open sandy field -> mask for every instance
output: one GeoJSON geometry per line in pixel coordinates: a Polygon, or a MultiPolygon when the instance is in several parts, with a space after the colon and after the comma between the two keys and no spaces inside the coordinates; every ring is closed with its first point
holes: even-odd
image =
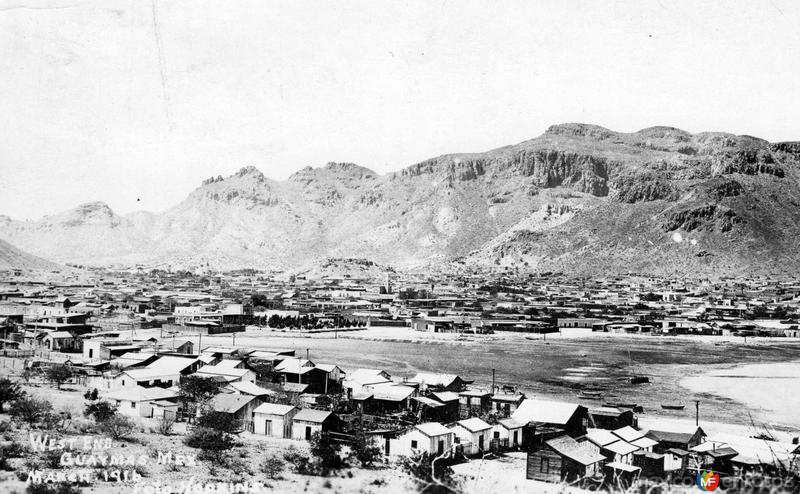
{"type": "MultiPolygon", "coordinates": [[[[748,425],[752,419],[786,430],[800,428],[800,417],[793,414],[775,398],[769,403],[750,393],[714,393],[714,384],[706,380],[707,373],[747,364],[776,363],[792,368],[800,353],[800,339],[773,339],[724,337],[683,337],[614,335],[598,333],[551,334],[546,336],[515,333],[501,333],[490,335],[464,335],[417,332],[402,328],[376,328],[351,332],[306,334],[252,328],[235,336],[235,346],[266,349],[293,349],[299,357],[307,355],[315,362],[334,363],[347,370],[364,367],[381,368],[396,376],[411,377],[418,372],[441,372],[458,374],[467,379],[474,379],[477,385],[490,386],[493,368],[498,382],[518,385],[528,395],[582,403],[591,407],[607,402],[637,403],[644,406],[645,414],[673,418],[694,419],[694,400],[701,400],[701,417],[710,421],[748,425]],[[632,385],[627,379],[633,374],[648,376],[650,384],[632,385]],[[583,390],[601,391],[600,399],[586,400],[578,397],[583,390]],[[662,410],[661,404],[685,404],[685,410],[662,410]]],[[[202,345],[232,346],[233,336],[202,336],[202,345]]],[[[737,389],[739,378],[728,377],[730,389],[737,389]]],[[[797,380],[783,379],[782,383],[796,390],[797,380]]],[[[198,343],[198,335],[191,335],[192,340],[198,343]]]]}
{"type": "Polygon", "coordinates": [[[797,413],[800,408],[800,361],[736,365],[713,370],[699,376],[690,376],[681,380],[681,384],[694,392],[736,401],[746,405],[748,409],[757,410],[759,416],[770,416],[774,424],[789,427],[800,427],[800,418],[797,413]]]}

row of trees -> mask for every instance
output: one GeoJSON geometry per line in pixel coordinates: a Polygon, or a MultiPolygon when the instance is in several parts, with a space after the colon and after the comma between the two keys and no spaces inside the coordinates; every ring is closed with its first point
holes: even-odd
{"type": "Polygon", "coordinates": [[[362,327],[366,326],[366,322],[342,318],[335,318],[332,320],[329,318],[322,319],[318,318],[312,314],[298,317],[284,316],[274,314],[268,318],[258,318],[258,323],[262,325],[265,324],[274,329],[317,329],[343,327],[362,327]]]}

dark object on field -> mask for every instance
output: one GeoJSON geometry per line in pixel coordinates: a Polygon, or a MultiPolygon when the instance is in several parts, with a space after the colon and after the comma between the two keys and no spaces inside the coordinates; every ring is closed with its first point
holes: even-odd
{"type": "Polygon", "coordinates": [[[631,377],[630,378],[630,383],[633,384],[641,384],[648,383],[650,382],[649,377],[645,376],[633,376],[631,377]]]}
{"type": "Polygon", "coordinates": [[[683,410],[686,406],[682,404],[661,404],[662,409],[669,410],[683,410]]]}

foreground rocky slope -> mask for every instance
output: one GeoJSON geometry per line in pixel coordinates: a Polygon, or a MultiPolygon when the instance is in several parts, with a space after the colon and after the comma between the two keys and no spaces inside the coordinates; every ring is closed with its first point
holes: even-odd
{"type": "Polygon", "coordinates": [[[790,272],[800,265],[795,246],[800,238],[799,143],[771,143],[757,138],[720,133],[691,134],[669,127],[654,127],[634,133],[621,133],[586,124],[555,125],[538,138],[483,153],[443,155],[383,176],[355,164],[331,163],[321,168],[304,168],[285,181],[272,181],[250,166],[229,177],[210,178],[178,205],[162,214],[138,213],[119,217],[103,203],[89,203],[69,212],[26,223],[0,216],[0,236],[34,253],[63,262],[168,265],[176,267],[297,267],[322,258],[360,258],[400,268],[449,262],[454,267],[507,267],[535,270],[563,270],[580,273],[725,274],[790,272]]]}

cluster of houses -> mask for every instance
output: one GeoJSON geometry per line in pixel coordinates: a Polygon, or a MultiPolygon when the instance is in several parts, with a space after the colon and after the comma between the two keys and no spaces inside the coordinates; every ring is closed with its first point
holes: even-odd
{"type": "Polygon", "coordinates": [[[160,328],[162,333],[188,332],[199,335],[242,332],[249,325],[266,326],[277,317],[281,328],[308,330],[346,326],[401,328],[427,332],[486,333],[505,331],[542,333],[555,332],[578,334],[592,332],[663,335],[714,335],[800,337],[797,315],[800,304],[800,282],[761,280],[687,281],[677,282],[646,278],[613,278],[602,280],[574,280],[548,277],[500,278],[487,282],[484,276],[442,276],[435,284],[426,279],[388,277],[384,281],[339,277],[308,280],[301,277],[286,279],[246,272],[227,276],[195,276],[190,273],[104,273],[90,284],[52,284],[20,282],[0,287],[0,328],[4,329],[3,348],[34,348],[53,351],[81,352],[87,336],[99,332],[134,332],[139,329],[160,328]]]}
{"type": "Polygon", "coordinates": [[[792,281],[673,282],[651,279],[564,280],[546,277],[500,278],[489,283],[482,277],[443,276],[436,286],[426,279],[373,281],[350,278],[286,279],[246,272],[228,276],[157,273],[120,273],[89,285],[17,284],[0,287],[0,326],[3,350],[23,356],[57,355],[75,368],[86,387],[98,389],[102,398],[116,403],[121,413],[144,419],[170,415],[179,420],[193,420],[182,407],[179,385],[191,375],[217,380],[220,392],[207,403],[211,410],[227,414],[246,433],[305,441],[318,431],[346,437],[358,430],[372,438],[388,458],[425,452],[455,458],[519,449],[527,452],[527,478],[549,481],[571,480],[598,477],[678,476],[706,467],[731,474],[793,462],[798,446],[755,438],[709,435],[700,427],[673,426],[658,421],[642,426],[634,408],[604,406],[595,408],[528,397],[511,387],[493,386],[486,390],[457,375],[422,373],[404,379],[381,369],[349,369],[299,356],[292,350],[256,350],[237,347],[202,347],[203,335],[225,333],[234,337],[249,325],[264,326],[277,317],[285,327],[303,330],[300,320],[313,320],[316,328],[339,328],[344,320],[371,326],[432,332],[487,333],[500,331],[586,333],[590,332],[798,337],[799,284],[792,281]],[[137,331],[148,329],[159,336],[137,337],[137,331]]]}
{"type": "Polygon", "coordinates": [[[750,471],[795,465],[800,446],[761,438],[708,434],[699,426],[652,417],[644,424],[634,408],[603,406],[591,408],[578,404],[528,397],[508,387],[494,386],[486,391],[457,375],[420,373],[408,378],[394,377],[382,369],[355,369],[348,372],[333,364],[318,363],[295,355],[293,350],[249,350],[241,348],[205,347],[198,354],[173,352],[129,351],[111,358],[104,366],[91,366],[89,361],[72,365],[86,373],[85,386],[98,388],[101,399],[115,403],[120,413],[141,419],[159,418],[169,413],[178,420],[193,420],[182,411],[179,385],[186,376],[208,377],[220,383],[219,393],[208,402],[208,409],[229,415],[240,431],[259,436],[306,441],[319,431],[346,440],[359,432],[368,436],[388,459],[425,453],[455,459],[494,456],[513,449],[527,453],[526,478],[550,482],[608,479],[632,481],[640,477],[671,478],[693,475],[699,470],[710,469],[728,475],[741,475],[750,471]]]}

